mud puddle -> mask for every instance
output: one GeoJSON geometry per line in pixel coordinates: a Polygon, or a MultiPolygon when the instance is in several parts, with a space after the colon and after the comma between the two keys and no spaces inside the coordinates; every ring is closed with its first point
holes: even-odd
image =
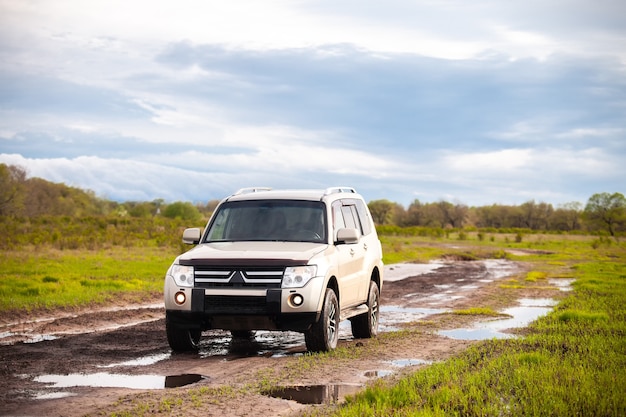
{"type": "Polygon", "coordinates": [[[519,306],[505,309],[501,313],[511,318],[493,320],[477,323],[473,327],[439,331],[438,333],[443,336],[455,339],[468,340],[479,340],[516,338],[516,335],[506,332],[510,330],[526,327],[532,322],[543,316],[547,315],[557,303],[557,300],[543,298],[539,299],[532,299],[527,298],[518,300],[519,306]]]}
{"type": "Polygon", "coordinates": [[[295,401],[301,404],[314,405],[334,403],[339,403],[348,395],[353,395],[360,391],[365,387],[361,384],[327,384],[325,385],[307,385],[279,387],[274,388],[262,392],[262,394],[277,398],[295,401]]]}
{"type": "Polygon", "coordinates": [[[195,383],[208,378],[198,374],[188,374],[167,376],[153,375],[134,375],[116,374],[101,372],[93,374],[83,374],[53,375],[55,374],[36,376],[33,381],[40,383],[45,384],[54,389],[62,388],[88,387],[93,388],[123,388],[149,390],[181,387],[195,383]]]}

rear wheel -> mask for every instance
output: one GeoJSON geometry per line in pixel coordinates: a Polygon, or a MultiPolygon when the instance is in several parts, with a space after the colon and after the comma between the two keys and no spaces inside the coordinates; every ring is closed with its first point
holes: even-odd
{"type": "Polygon", "coordinates": [[[166,331],[168,343],[174,352],[182,352],[197,351],[199,347],[199,343],[201,336],[201,330],[199,329],[187,328],[175,323],[168,313],[166,313],[166,331]]]}
{"type": "Polygon", "coordinates": [[[351,320],[352,333],[355,338],[369,338],[376,337],[378,332],[379,312],[379,304],[380,292],[377,284],[372,280],[370,284],[368,300],[367,307],[368,305],[368,312],[353,318],[351,320]]]}
{"type": "Polygon", "coordinates": [[[339,320],[339,304],[335,292],[331,289],[327,287],[322,310],[319,321],[313,324],[311,328],[305,332],[305,340],[307,349],[312,352],[323,352],[332,350],[336,348],[338,342],[339,320]]]}

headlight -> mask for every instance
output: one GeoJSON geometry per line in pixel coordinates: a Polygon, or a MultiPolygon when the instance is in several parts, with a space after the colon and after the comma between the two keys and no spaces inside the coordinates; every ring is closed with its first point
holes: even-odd
{"type": "Polygon", "coordinates": [[[194,268],[191,266],[187,266],[175,264],[170,267],[169,273],[173,278],[177,285],[183,287],[193,287],[194,283],[194,268]]]}
{"type": "Polygon", "coordinates": [[[282,283],[282,288],[300,288],[307,284],[309,280],[316,276],[317,267],[314,265],[305,266],[287,267],[284,273],[282,283]]]}

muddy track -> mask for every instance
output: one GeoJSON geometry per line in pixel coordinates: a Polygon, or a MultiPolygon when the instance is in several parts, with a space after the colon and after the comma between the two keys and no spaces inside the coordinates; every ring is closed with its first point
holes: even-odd
{"type": "MultiPolygon", "coordinates": [[[[260,332],[251,340],[232,339],[228,333],[219,331],[204,332],[199,354],[172,354],[165,339],[163,309],[158,303],[142,306],[92,311],[11,322],[10,318],[3,317],[0,331],[0,415],[30,415],[71,416],[109,414],[127,401],[146,395],[157,396],[169,391],[169,387],[234,386],[248,383],[264,369],[279,369],[306,351],[303,336],[297,333],[260,332]]],[[[448,310],[475,306],[498,289],[498,281],[521,271],[523,267],[511,261],[449,262],[429,267],[407,264],[388,266],[382,295],[381,332],[393,330],[426,320],[439,322],[438,326],[451,328],[468,325],[467,320],[444,314],[448,310]]],[[[300,377],[297,383],[322,388],[339,396],[360,389],[377,377],[387,377],[446,358],[466,348],[472,341],[444,337],[434,331],[422,334],[419,338],[386,338],[383,348],[374,356],[325,367],[300,377]]],[[[186,415],[248,415],[262,413],[269,416],[296,413],[307,405],[269,396],[251,395],[204,409],[184,410],[186,415]]],[[[353,340],[345,322],[340,334],[340,345],[366,346],[370,341],[353,340]]]]}

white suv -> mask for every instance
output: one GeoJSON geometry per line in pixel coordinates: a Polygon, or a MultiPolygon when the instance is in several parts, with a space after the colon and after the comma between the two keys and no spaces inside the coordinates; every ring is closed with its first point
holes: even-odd
{"type": "Polygon", "coordinates": [[[230,330],[234,337],[252,335],[254,330],[285,330],[303,332],[308,351],[327,351],[336,348],[340,320],[350,319],[353,336],[358,339],[377,336],[380,297],[383,281],[382,249],[369,211],[363,199],[353,188],[335,187],[324,190],[273,190],[265,188],[243,189],[221,201],[203,233],[200,228],[185,229],[182,242],[197,246],[177,257],[167,272],[164,287],[167,340],[174,351],[197,350],[202,331],[210,329],[230,330]]]}

